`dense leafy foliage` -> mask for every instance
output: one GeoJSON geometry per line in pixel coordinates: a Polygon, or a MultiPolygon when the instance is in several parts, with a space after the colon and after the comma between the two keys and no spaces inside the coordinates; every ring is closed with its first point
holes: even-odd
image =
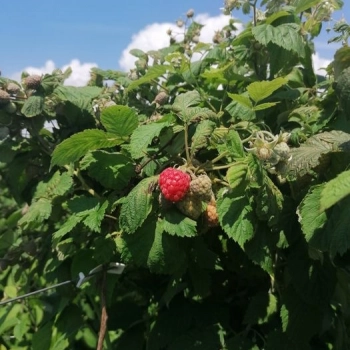
{"type": "MultiPolygon", "coordinates": [[[[204,349],[348,349],[350,345],[350,270],[350,195],[350,124],[348,118],[350,68],[350,48],[346,45],[337,51],[324,76],[318,75],[312,67],[313,41],[333,11],[342,5],[341,0],[275,1],[263,0],[259,9],[256,1],[225,1],[224,10],[227,14],[240,9],[253,17],[239,33],[235,20],[214,35],[212,44],[199,42],[201,26],[189,11],[186,23],[179,23],[181,35],[170,34],[170,45],[162,50],[146,52],[134,48],[131,52],[137,59],[134,69],[127,73],[93,68],[88,86],[78,88],[63,85],[70,72],[57,70],[43,76],[35,88],[1,77],[0,112],[0,289],[3,301],[68,280],[76,281],[80,272],[85,274],[98,265],[108,266],[113,261],[127,265],[122,275],[109,274],[105,269],[78,288],[72,283],[0,307],[0,349],[22,350],[93,349],[104,340],[104,349],[204,349]],[[162,199],[158,184],[159,174],[167,167],[176,167],[188,173],[193,180],[211,178],[209,197],[194,197],[181,205],[162,199]],[[200,214],[193,216],[194,207],[200,214]]],[[[350,32],[347,23],[336,23],[334,41],[346,41],[350,32]]]]}

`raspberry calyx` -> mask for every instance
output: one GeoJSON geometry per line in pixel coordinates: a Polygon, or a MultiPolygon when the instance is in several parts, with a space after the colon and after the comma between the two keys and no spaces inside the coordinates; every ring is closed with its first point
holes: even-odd
{"type": "Polygon", "coordinates": [[[172,168],[167,168],[161,172],[159,178],[159,185],[162,193],[165,198],[170,201],[174,202],[178,202],[184,198],[190,188],[190,184],[191,180],[190,175],[180,170],[172,168]]]}

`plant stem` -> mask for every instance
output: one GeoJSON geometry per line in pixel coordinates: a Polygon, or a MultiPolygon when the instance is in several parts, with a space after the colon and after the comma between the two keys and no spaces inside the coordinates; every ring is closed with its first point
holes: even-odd
{"type": "Polygon", "coordinates": [[[99,199],[101,199],[101,198],[95,191],[95,190],[88,186],[81,174],[79,170],[72,170],[72,168],[68,165],[63,166],[69,171],[72,171],[74,175],[78,178],[82,186],[82,188],[93,196],[99,199]]]}
{"type": "Polygon", "coordinates": [[[185,149],[187,162],[189,166],[190,166],[192,162],[191,161],[190,153],[189,152],[188,135],[188,125],[189,124],[185,123],[184,127],[185,149]]]}
{"type": "Polygon", "coordinates": [[[106,306],[106,271],[104,271],[102,276],[101,293],[101,313],[100,328],[99,333],[98,344],[96,350],[103,350],[103,344],[104,340],[107,330],[107,324],[108,316],[106,306]]]}

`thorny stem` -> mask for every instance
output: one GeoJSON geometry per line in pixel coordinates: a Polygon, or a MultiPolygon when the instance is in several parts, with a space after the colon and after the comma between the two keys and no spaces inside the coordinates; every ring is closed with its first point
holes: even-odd
{"type": "Polygon", "coordinates": [[[107,330],[107,324],[108,316],[106,306],[106,271],[104,271],[102,276],[101,293],[101,313],[100,328],[99,333],[98,344],[96,350],[103,350],[103,344],[104,340],[107,330]]]}

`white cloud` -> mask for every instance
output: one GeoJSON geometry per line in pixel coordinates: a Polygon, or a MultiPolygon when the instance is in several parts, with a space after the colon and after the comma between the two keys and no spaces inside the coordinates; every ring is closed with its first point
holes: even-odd
{"type": "MultiPolygon", "coordinates": [[[[72,75],[65,81],[65,85],[80,86],[85,86],[90,78],[90,71],[93,67],[97,67],[97,64],[93,63],[82,63],[77,59],[73,59],[71,62],[61,67],[62,71],[66,70],[70,66],[72,70],[72,75]]],[[[22,71],[32,74],[42,75],[43,74],[49,74],[57,68],[53,60],[47,60],[42,67],[35,67],[29,66],[22,69],[24,70],[14,73],[10,78],[17,81],[20,81],[22,71]]]]}
{"type": "Polygon", "coordinates": [[[331,60],[324,58],[320,57],[319,53],[316,52],[316,53],[312,55],[313,64],[314,68],[316,74],[325,75],[325,71],[320,68],[326,68],[331,62],[331,60]]]}
{"type": "MultiPolygon", "coordinates": [[[[169,46],[169,37],[166,32],[170,28],[174,34],[183,32],[183,28],[178,28],[174,23],[154,23],[147,26],[133,36],[129,45],[124,49],[120,58],[119,63],[121,69],[127,71],[134,67],[134,63],[137,59],[128,52],[132,49],[140,49],[146,52],[150,50],[157,50],[169,46]]],[[[195,21],[204,25],[201,32],[200,39],[201,41],[210,43],[215,32],[216,31],[221,29],[229,23],[230,17],[228,16],[222,15],[211,17],[207,14],[200,14],[195,17],[195,21]]],[[[182,37],[180,34],[176,36],[180,41],[182,37]]]]}

